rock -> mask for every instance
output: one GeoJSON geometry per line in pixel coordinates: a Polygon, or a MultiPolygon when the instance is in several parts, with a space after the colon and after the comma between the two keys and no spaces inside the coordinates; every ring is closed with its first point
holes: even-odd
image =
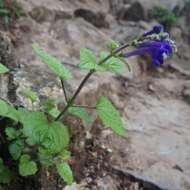
{"type": "Polygon", "coordinates": [[[118,15],[121,9],[124,5],[124,1],[122,0],[113,0],[109,1],[110,5],[110,10],[112,13],[113,14],[116,16],[118,15]]]}
{"type": "MultiPolygon", "coordinates": [[[[133,83],[126,77],[116,77],[111,73],[104,73],[98,72],[94,74],[82,91],[77,101],[86,105],[91,105],[96,102],[98,96],[102,95],[106,95],[118,109],[122,115],[125,126],[129,132],[129,138],[126,140],[107,132],[103,137],[101,141],[113,151],[112,159],[112,163],[134,175],[163,187],[168,187],[173,190],[180,186],[185,190],[189,190],[189,183],[187,179],[190,175],[190,166],[189,162],[190,146],[190,129],[189,125],[190,121],[190,107],[181,97],[181,91],[185,83],[188,83],[187,74],[182,80],[180,75],[176,72],[173,73],[174,77],[170,77],[152,74],[148,77],[145,69],[143,73],[139,67],[139,62],[143,63],[141,59],[134,58],[127,61],[133,66],[134,74],[133,83]],[[152,85],[147,92],[147,84],[152,84],[152,85]],[[178,178],[175,182],[173,178],[178,178]]],[[[40,99],[47,97],[52,97],[62,101],[63,97],[60,82],[56,76],[49,70],[33,52],[31,46],[33,41],[37,42],[48,52],[62,61],[65,65],[72,73],[73,77],[71,81],[67,82],[67,90],[71,93],[76,89],[82,78],[86,75],[87,71],[78,69],[79,57],[79,52],[81,47],[86,47],[90,49],[98,55],[99,51],[105,49],[105,43],[110,37],[122,44],[133,39],[144,31],[149,26],[142,22],[117,22],[114,18],[110,25],[109,31],[107,28],[100,29],[106,24],[103,22],[98,23],[97,13],[101,12],[106,13],[111,17],[110,12],[118,10],[113,7],[114,3],[119,3],[118,7],[124,5],[122,1],[118,0],[110,1],[84,1],[66,0],[62,1],[58,0],[41,0],[39,1],[33,0],[28,1],[20,0],[28,13],[38,7],[44,7],[50,13],[50,17],[41,17],[39,20],[34,14],[33,19],[29,18],[24,18],[30,27],[27,33],[21,28],[20,34],[22,41],[16,49],[16,57],[22,67],[15,72],[14,79],[18,86],[17,94],[21,102],[28,107],[28,102],[18,93],[26,86],[32,86],[35,91],[39,93],[40,99]],[[63,12],[69,12],[70,16],[64,16],[63,12]],[[97,21],[95,22],[89,19],[89,15],[97,21]],[[110,8],[108,2],[112,2],[110,8]],[[93,10],[89,14],[88,10],[93,10]],[[74,12],[76,17],[72,17],[74,12]]],[[[155,4],[167,6],[166,2],[172,2],[171,9],[177,0],[172,1],[156,0],[157,1],[140,0],[135,1],[142,6],[146,20],[147,10],[150,10],[155,4]]],[[[188,47],[184,46],[175,61],[179,67],[185,71],[189,71],[188,56],[188,47]],[[186,56],[183,56],[186,48],[186,56]]],[[[99,188],[116,189],[117,180],[109,176],[97,180],[99,188]]],[[[176,28],[174,32],[177,36],[181,32],[176,28]]],[[[126,8],[131,6],[129,5],[130,1],[125,1],[126,8]]],[[[7,93],[3,86],[2,93],[7,93]]],[[[133,189],[138,189],[135,183],[133,189]]],[[[107,16],[102,20],[107,21],[107,16]]],[[[75,183],[72,188],[77,188],[75,183]]],[[[104,17],[98,17],[99,20],[104,17]]]]}
{"type": "Polygon", "coordinates": [[[4,32],[0,32],[0,63],[1,63],[10,69],[10,72],[7,74],[0,76],[0,97],[1,97],[11,102],[11,103],[15,103],[16,99],[16,88],[17,88],[14,82],[14,75],[13,70],[14,72],[17,68],[18,67],[14,52],[13,45],[11,41],[11,38],[4,32]]]}
{"type": "Polygon", "coordinates": [[[41,23],[46,21],[47,23],[47,21],[52,22],[55,20],[64,19],[71,19],[73,16],[71,11],[63,10],[54,10],[56,11],[50,10],[42,6],[38,6],[40,7],[34,7],[29,13],[30,16],[37,22],[41,23]]]}
{"type": "Polygon", "coordinates": [[[149,19],[150,11],[154,8],[152,7],[159,6],[164,7],[170,10],[178,10],[179,13],[183,8],[184,6],[184,1],[182,0],[156,0],[152,1],[148,0],[137,0],[135,1],[129,0],[125,1],[124,0],[124,5],[120,7],[120,8],[117,13],[117,15],[123,15],[119,18],[123,19],[121,18],[132,20],[138,21],[137,20],[149,19]],[[130,5],[130,7],[125,7],[126,4],[130,5]]]}
{"type": "Polygon", "coordinates": [[[177,27],[172,27],[172,29],[170,31],[170,35],[174,37],[176,42],[179,43],[183,43],[182,35],[182,31],[181,28],[177,27]]]}
{"type": "Polygon", "coordinates": [[[181,190],[185,190],[190,189],[189,177],[187,175],[183,174],[183,172],[171,167],[170,165],[161,163],[157,163],[153,165],[147,170],[148,171],[143,172],[144,179],[154,182],[154,184],[159,184],[159,185],[162,189],[181,190]],[[161,175],[158,175],[159,174],[161,175]]]}
{"type": "Polygon", "coordinates": [[[188,64],[185,63],[188,63],[184,60],[181,60],[180,64],[179,62],[177,62],[171,61],[171,65],[170,63],[169,68],[171,68],[171,69],[180,73],[183,75],[188,76],[190,76],[190,69],[188,64]]]}
{"type": "Polygon", "coordinates": [[[0,31],[0,63],[4,64],[6,66],[11,69],[15,69],[17,67],[17,63],[15,59],[14,54],[13,45],[11,41],[11,35],[10,37],[7,33],[3,32],[0,31]]]}
{"type": "Polygon", "coordinates": [[[32,9],[29,13],[30,16],[36,21],[40,23],[46,21],[50,19],[47,17],[52,17],[52,12],[45,8],[46,7],[41,6],[40,7],[36,7],[32,9]]]}
{"type": "Polygon", "coordinates": [[[131,4],[127,7],[125,6],[119,11],[120,13],[118,17],[119,17],[119,19],[130,21],[135,21],[144,20],[145,18],[143,5],[142,4],[138,2],[135,2],[131,4]]]}
{"type": "Polygon", "coordinates": [[[182,90],[182,95],[185,101],[189,104],[190,104],[190,89],[186,88],[184,88],[183,92],[182,90]]]}
{"type": "Polygon", "coordinates": [[[155,6],[161,6],[169,9],[172,10],[176,7],[180,7],[182,9],[184,5],[184,1],[182,0],[157,0],[153,1],[145,0],[137,0],[137,2],[138,2],[143,6],[145,10],[149,9],[149,10],[153,8],[155,6]]]}
{"type": "Polygon", "coordinates": [[[178,94],[175,89],[183,88],[184,82],[178,78],[176,79],[167,79],[168,81],[161,79],[150,79],[150,81],[154,82],[154,92],[149,92],[144,89],[142,79],[139,87],[128,87],[127,94],[127,100],[123,102],[126,111],[123,112],[123,118],[125,121],[125,125],[129,132],[129,139],[126,141],[119,139],[115,136],[111,135],[104,139],[104,143],[108,142],[107,146],[110,146],[114,153],[112,158],[113,164],[122,169],[126,169],[127,171],[135,176],[150,182],[164,189],[175,190],[181,189],[188,190],[190,184],[189,180],[190,172],[190,167],[188,159],[187,159],[190,152],[189,129],[190,118],[188,116],[190,113],[190,107],[186,103],[179,99],[178,94]],[[173,88],[168,93],[167,89],[171,88],[171,83],[174,83],[173,88]]]}
{"type": "Polygon", "coordinates": [[[109,27],[109,23],[106,20],[106,16],[103,12],[99,12],[95,13],[93,11],[86,9],[78,9],[74,11],[74,15],[77,17],[81,17],[90,23],[99,28],[104,27],[104,28],[108,28],[109,27]]]}

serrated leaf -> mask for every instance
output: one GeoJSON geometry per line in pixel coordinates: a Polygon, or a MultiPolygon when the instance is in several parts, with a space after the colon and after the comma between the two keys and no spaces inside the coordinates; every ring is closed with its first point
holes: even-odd
{"type": "Polygon", "coordinates": [[[69,133],[67,129],[62,123],[58,122],[54,122],[54,123],[49,124],[43,139],[42,145],[46,148],[53,154],[61,152],[64,148],[65,147],[69,144],[70,136],[69,138],[69,133]]]}
{"type": "Polygon", "coordinates": [[[81,48],[80,51],[80,62],[79,67],[83,69],[95,69],[97,68],[96,57],[92,51],[88,49],[84,48],[81,48]]]}
{"type": "Polygon", "coordinates": [[[0,62],[0,74],[3,74],[9,72],[9,69],[2,64],[0,62]]]}
{"type": "MultiPolygon", "coordinates": [[[[123,74],[123,73],[125,70],[125,65],[119,58],[115,57],[112,57],[105,62],[106,63],[101,64],[101,67],[108,71],[111,71],[117,74],[123,74]]],[[[100,56],[101,60],[105,59],[109,54],[108,52],[101,52],[100,56]]]]}
{"type": "Polygon", "coordinates": [[[120,45],[119,43],[115,41],[110,39],[107,44],[108,49],[111,51],[112,51],[118,48],[120,45]]]}
{"type": "Polygon", "coordinates": [[[14,160],[18,160],[21,155],[23,147],[23,142],[20,140],[18,140],[14,142],[9,145],[9,151],[11,155],[14,160]]]}
{"type": "Polygon", "coordinates": [[[27,88],[25,89],[20,93],[27,98],[28,98],[32,101],[30,102],[36,102],[38,98],[37,94],[35,93],[37,92],[32,91],[31,88],[27,88]]]}
{"type": "Polygon", "coordinates": [[[27,138],[27,142],[31,145],[39,144],[42,143],[43,139],[47,129],[48,123],[46,116],[41,112],[29,112],[23,111],[21,121],[20,121],[23,125],[23,133],[27,138]]]}
{"type": "Polygon", "coordinates": [[[93,52],[88,49],[84,48],[83,47],[80,51],[80,62],[79,67],[83,69],[93,70],[91,69],[93,69],[97,71],[105,71],[107,70],[104,66],[97,64],[96,59],[96,57],[93,52]]]}
{"type": "Polygon", "coordinates": [[[4,101],[2,100],[0,100],[0,116],[8,117],[9,118],[15,120],[13,121],[18,121],[20,117],[19,113],[17,111],[15,108],[4,101]]]}
{"type": "Polygon", "coordinates": [[[39,144],[46,148],[52,153],[57,153],[61,151],[64,147],[68,145],[70,137],[69,138],[69,133],[67,129],[62,123],[58,122],[49,123],[44,113],[40,112],[31,112],[23,114],[23,118],[21,122],[23,123],[23,133],[27,138],[27,142],[31,145],[39,144]]]}
{"type": "Polygon", "coordinates": [[[70,73],[63,65],[61,61],[60,61],[56,58],[52,56],[44,50],[36,43],[33,44],[33,49],[35,53],[39,56],[46,65],[48,65],[49,69],[55,73],[57,75],[63,80],[67,80],[71,78],[71,74],[70,73]]]}
{"type": "Polygon", "coordinates": [[[120,116],[119,113],[112,104],[107,98],[102,96],[102,97],[99,98],[97,102],[96,108],[99,116],[105,126],[110,128],[117,134],[121,136],[126,138],[127,136],[127,131],[124,127],[120,116]]]}
{"type": "Polygon", "coordinates": [[[38,168],[37,170],[37,164],[33,161],[31,159],[30,155],[25,154],[21,156],[19,164],[19,174],[22,176],[28,176],[33,175],[37,172],[38,168]]]}
{"type": "Polygon", "coordinates": [[[7,127],[5,130],[5,132],[8,138],[8,140],[13,140],[17,138],[20,133],[19,131],[12,127],[7,127]]]}
{"type": "Polygon", "coordinates": [[[12,177],[12,174],[10,170],[7,166],[4,165],[2,158],[0,158],[0,183],[1,183],[5,184],[10,182],[12,177]]]}
{"type": "Polygon", "coordinates": [[[70,107],[68,111],[69,113],[75,116],[76,116],[81,119],[86,123],[88,123],[86,124],[92,123],[92,117],[86,112],[84,108],[76,107],[70,107]]]}
{"type": "Polygon", "coordinates": [[[9,108],[7,103],[4,101],[0,99],[0,114],[1,116],[5,116],[8,112],[9,108]]]}
{"type": "Polygon", "coordinates": [[[70,167],[67,163],[61,163],[56,165],[57,171],[64,181],[69,185],[71,185],[73,181],[73,176],[72,171],[70,167]]]}

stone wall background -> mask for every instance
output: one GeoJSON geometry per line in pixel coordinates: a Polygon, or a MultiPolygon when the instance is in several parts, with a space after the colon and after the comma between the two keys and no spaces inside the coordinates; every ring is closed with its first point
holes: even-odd
{"type": "MultiPolygon", "coordinates": [[[[113,166],[119,170],[132,175],[151,182],[163,189],[178,190],[190,190],[190,117],[190,108],[189,104],[190,90],[190,52],[189,48],[190,38],[190,28],[187,18],[183,15],[184,5],[183,0],[78,0],[28,0],[18,0],[22,5],[28,16],[19,19],[15,25],[11,33],[2,31],[0,34],[2,36],[1,45],[3,41],[12,49],[8,52],[4,52],[4,45],[0,51],[0,57],[13,71],[11,75],[0,79],[0,94],[4,97],[17,104],[21,104],[30,106],[27,100],[20,96],[20,92],[25,86],[30,86],[40,94],[41,100],[45,97],[50,96],[61,99],[62,95],[61,85],[58,80],[34,54],[31,47],[32,42],[37,42],[50,53],[63,61],[73,74],[73,80],[66,86],[71,94],[87,71],[77,70],[80,47],[87,47],[97,53],[101,50],[105,49],[105,43],[110,38],[117,40],[121,43],[132,39],[140,34],[145,30],[149,29],[157,22],[149,19],[149,11],[156,5],[161,5],[172,10],[176,8],[181,12],[181,16],[171,30],[171,34],[176,40],[179,47],[179,53],[172,59],[167,61],[164,67],[156,71],[147,71],[146,60],[139,58],[133,58],[128,60],[133,69],[133,74],[126,72],[126,76],[120,77],[114,75],[110,73],[103,75],[100,72],[95,74],[84,89],[77,101],[83,103],[88,104],[95,100],[97,95],[103,94],[107,94],[112,101],[119,110],[123,118],[126,127],[129,131],[129,139],[125,141],[117,137],[106,130],[102,130],[101,134],[102,138],[101,143],[113,150],[112,158],[113,166]],[[14,56],[11,60],[4,59],[5,55],[9,57],[14,56]],[[11,94],[16,95],[16,100],[11,98],[11,94]],[[14,46],[9,44],[11,41],[15,42],[14,46]]],[[[114,179],[105,176],[100,179],[94,179],[97,183],[97,189],[117,189],[114,179]]]]}

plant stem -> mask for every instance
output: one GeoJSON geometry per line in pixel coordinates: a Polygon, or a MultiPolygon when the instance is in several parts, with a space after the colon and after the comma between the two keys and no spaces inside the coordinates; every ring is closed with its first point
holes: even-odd
{"type": "MultiPolygon", "coordinates": [[[[69,108],[70,107],[71,107],[74,101],[84,86],[85,84],[91,76],[95,71],[94,69],[93,69],[88,72],[88,73],[81,82],[79,86],[70,100],[68,101],[66,106],[55,119],[55,121],[58,121],[66,112],[69,108]]],[[[98,64],[100,65],[104,63],[108,60],[113,56],[114,56],[120,52],[124,49],[130,46],[131,46],[131,44],[127,44],[129,43],[125,44],[116,49],[108,55],[105,59],[101,60],[98,64]]]]}
{"type": "Polygon", "coordinates": [[[62,79],[60,79],[62,88],[63,90],[64,95],[66,103],[67,102],[68,102],[67,94],[64,82],[62,79]]]}

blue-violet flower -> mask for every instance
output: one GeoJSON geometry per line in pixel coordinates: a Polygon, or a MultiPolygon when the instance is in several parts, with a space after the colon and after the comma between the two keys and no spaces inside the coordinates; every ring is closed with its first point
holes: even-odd
{"type": "Polygon", "coordinates": [[[151,30],[144,33],[143,35],[144,37],[147,36],[154,34],[161,34],[159,33],[164,32],[164,27],[161,25],[155,25],[151,30]]]}
{"type": "Polygon", "coordinates": [[[150,41],[146,41],[141,43],[137,46],[137,49],[127,53],[124,55],[126,58],[137,55],[150,55],[150,56],[152,60],[152,64],[156,66],[159,66],[163,64],[164,63],[164,59],[172,55],[173,54],[173,50],[172,45],[169,41],[165,40],[154,40],[150,41]]]}

